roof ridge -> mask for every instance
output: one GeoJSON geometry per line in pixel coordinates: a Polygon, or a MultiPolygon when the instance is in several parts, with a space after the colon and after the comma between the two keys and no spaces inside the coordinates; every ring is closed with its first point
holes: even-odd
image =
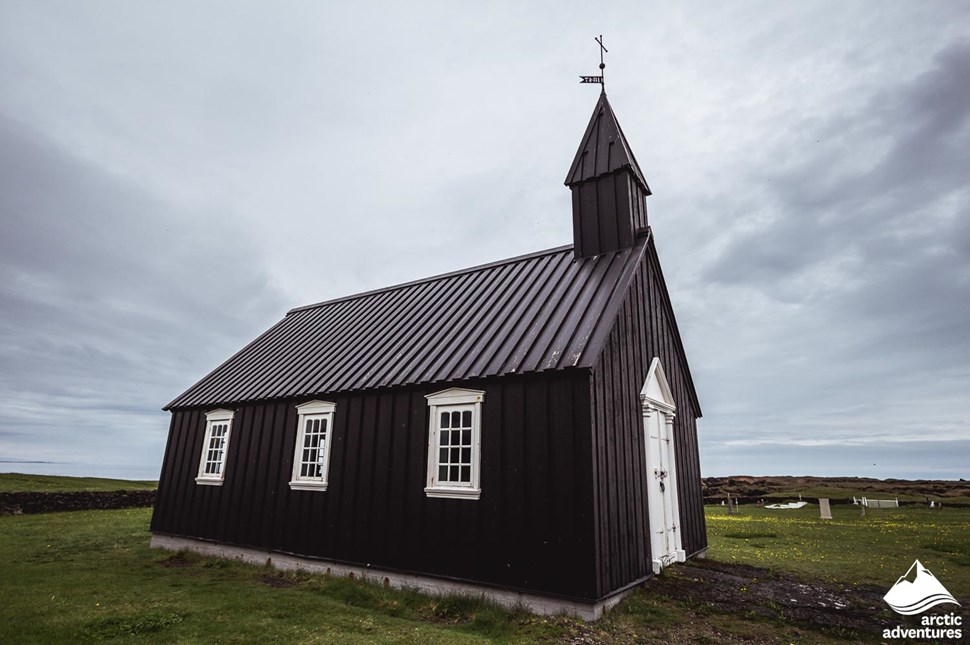
{"type": "Polygon", "coordinates": [[[379,294],[457,276],[531,259],[563,252],[573,249],[573,244],[561,246],[470,267],[398,284],[306,305],[296,307],[289,310],[286,315],[323,306],[379,294]]]}

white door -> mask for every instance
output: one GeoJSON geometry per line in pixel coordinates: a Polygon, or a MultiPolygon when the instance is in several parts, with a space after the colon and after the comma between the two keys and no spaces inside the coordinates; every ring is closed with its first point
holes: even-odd
{"type": "Polygon", "coordinates": [[[652,563],[655,574],[672,562],[684,561],[685,557],[679,526],[679,504],[677,487],[675,449],[673,426],[675,406],[659,361],[655,358],[641,393],[642,415],[644,427],[647,471],[647,499],[652,563]]]}

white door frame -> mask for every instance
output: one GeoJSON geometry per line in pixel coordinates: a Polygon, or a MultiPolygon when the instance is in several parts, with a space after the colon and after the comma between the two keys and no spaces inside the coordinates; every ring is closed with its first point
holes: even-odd
{"type": "Polygon", "coordinates": [[[659,573],[662,568],[674,562],[683,562],[686,558],[682,543],[682,532],[679,526],[679,498],[677,482],[674,424],[676,409],[663,369],[658,358],[654,358],[640,394],[641,408],[645,440],[648,519],[653,573],[659,573]]]}

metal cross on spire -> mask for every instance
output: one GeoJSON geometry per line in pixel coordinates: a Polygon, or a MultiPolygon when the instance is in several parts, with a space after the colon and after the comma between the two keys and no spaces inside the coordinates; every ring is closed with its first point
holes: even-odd
{"type": "Polygon", "coordinates": [[[581,80],[581,83],[597,83],[601,85],[603,93],[605,90],[605,70],[604,53],[608,53],[608,51],[603,44],[602,35],[593,39],[598,43],[600,50],[600,57],[601,61],[599,67],[600,71],[600,75],[596,76],[580,76],[581,80]]]}

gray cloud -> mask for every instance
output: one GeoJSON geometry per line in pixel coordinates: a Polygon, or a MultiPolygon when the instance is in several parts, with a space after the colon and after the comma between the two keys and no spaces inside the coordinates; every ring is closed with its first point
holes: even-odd
{"type": "Polygon", "coordinates": [[[860,251],[862,261],[873,260],[880,266],[885,257],[906,253],[913,256],[929,244],[955,244],[954,252],[965,257],[966,229],[951,215],[967,211],[966,170],[970,162],[970,130],[965,127],[970,110],[970,91],[964,81],[970,72],[970,41],[952,45],[938,55],[934,67],[902,87],[882,90],[860,113],[839,116],[823,127],[796,138],[794,149],[800,162],[798,167],[773,176],[768,169],[759,179],[768,186],[775,214],[766,225],[736,240],[706,271],[705,276],[710,281],[729,282],[758,280],[770,284],[831,259],[833,255],[848,249],[860,251]],[[938,236],[937,217],[958,236],[929,239],[926,232],[938,236]],[[882,142],[886,153],[869,161],[872,140],[882,142]],[[849,156],[851,165],[862,165],[861,170],[845,172],[843,156],[849,156]],[[820,146],[809,143],[813,137],[829,143],[820,146]]]}
{"type": "MultiPolygon", "coordinates": [[[[970,196],[965,179],[970,163],[970,96],[965,80],[970,70],[970,42],[958,39],[927,60],[927,68],[899,82],[875,86],[858,109],[811,115],[795,123],[767,156],[782,160],[775,168],[760,163],[743,169],[758,198],[750,202],[728,200],[741,225],[725,231],[721,246],[702,263],[698,279],[690,285],[688,318],[706,316],[700,345],[716,358],[700,368],[701,382],[707,385],[707,410],[717,409],[716,434],[705,436],[707,452],[719,455],[706,463],[720,466],[744,454],[790,454],[789,461],[846,466],[848,460],[831,456],[845,450],[862,460],[866,449],[910,456],[908,470],[926,476],[938,471],[929,454],[944,457],[948,439],[968,439],[966,386],[970,370],[970,343],[966,323],[970,318],[970,196]],[[914,452],[915,441],[937,445],[914,452]]],[[[880,460],[884,474],[901,467],[902,458],[880,460]]],[[[959,469],[951,462],[945,476],[955,476],[959,469]]]]}
{"type": "Polygon", "coordinates": [[[449,3],[373,6],[296,3],[284,11],[252,3],[125,5],[3,2],[0,15],[0,458],[57,461],[53,469],[154,476],[168,420],[158,408],[281,316],[287,308],[569,242],[569,193],[561,184],[595,99],[595,88],[574,84],[598,62],[590,25],[607,37],[609,96],[655,194],[649,200],[651,221],[705,413],[700,425],[704,471],[713,475],[756,470],[769,459],[779,473],[844,466],[846,474],[931,473],[969,436],[967,391],[970,386],[968,190],[968,14],[962,4],[930,1],[911,5],[829,2],[784,5],[756,0],[715,7],[697,2],[657,9],[633,1],[611,5],[494,3],[470,8],[449,3]],[[885,449],[884,470],[853,473],[855,461],[833,457],[885,449]]]}
{"type": "Polygon", "coordinates": [[[136,465],[147,473],[159,463],[168,422],[159,409],[207,365],[215,365],[237,348],[238,338],[255,334],[280,315],[283,305],[267,278],[253,244],[228,225],[231,216],[183,212],[61,150],[23,124],[0,118],[0,349],[0,400],[0,455],[24,459],[49,456],[95,464],[136,465]],[[146,442],[149,450],[132,448],[146,442]]]}
{"type": "Polygon", "coordinates": [[[837,120],[812,136],[838,141],[838,152],[850,155],[873,139],[884,139],[884,153],[858,172],[845,173],[829,147],[807,154],[801,166],[769,179],[775,215],[766,225],[734,240],[705,270],[704,277],[712,283],[756,288],[774,301],[804,305],[806,314],[829,329],[856,329],[846,338],[827,336],[826,343],[844,358],[862,359],[869,354],[931,353],[935,368],[967,366],[970,353],[964,322],[970,319],[970,217],[970,194],[966,186],[966,172],[970,165],[970,91],[964,81],[970,71],[970,42],[958,42],[938,54],[933,67],[909,82],[875,96],[864,111],[837,120]]]}

